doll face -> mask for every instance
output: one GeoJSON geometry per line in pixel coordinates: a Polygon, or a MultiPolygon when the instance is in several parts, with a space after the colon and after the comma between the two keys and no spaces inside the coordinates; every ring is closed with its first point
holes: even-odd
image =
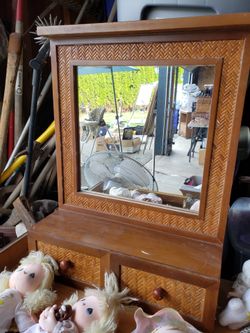
{"type": "Polygon", "coordinates": [[[80,330],[84,330],[89,327],[92,322],[101,318],[102,313],[100,305],[100,302],[97,297],[93,296],[90,296],[83,298],[73,305],[73,320],[80,330]]]}
{"type": "Polygon", "coordinates": [[[43,267],[39,264],[29,264],[16,269],[11,275],[9,283],[11,289],[12,288],[18,290],[23,296],[30,292],[32,292],[39,288],[44,278],[44,272],[43,267]]]}

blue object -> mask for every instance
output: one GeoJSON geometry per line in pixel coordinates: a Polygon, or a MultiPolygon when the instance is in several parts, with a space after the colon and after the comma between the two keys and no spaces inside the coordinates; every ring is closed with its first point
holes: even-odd
{"type": "Polygon", "coordinates": [[[165,66],[160,66],[159,69],[159,80],[157,96],[157,112],[156,125],[155,146],[155,155],[160,155],[164,154],[164,148],[166,143],[165,140],[165,134],[164,136],[165,128],[165,123],[164,121],[167,110],[166,108],[166,104],[167,80],[167,67],[165,66]]]}
{"type": "Polygon", "coordinates": [[[173,132],[175,135],[178,131],[179,115],[179,109],[175,108],[177,109],[174,109],[173,114],[173,118],[172,120],[173,124],[172,126],[173,132]]]}
{"type": "MultiPolygon", "coordinates": [[[[109,16],[113,6],[115,0],[105,0],[105,8],[106,18],[107,20],[109,16]]],[[[117,19],[117,14],[114,19],[115,22],[117,19]]]]}
{"type": "Polygon", "coordinates": [[[105,136],[107,132],[107,127],[105,126],[101,126],[98,133],[98,136],[105,136]]]}

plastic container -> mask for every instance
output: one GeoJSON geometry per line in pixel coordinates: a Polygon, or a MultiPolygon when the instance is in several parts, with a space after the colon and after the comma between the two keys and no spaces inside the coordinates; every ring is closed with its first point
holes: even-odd
{"type": "MultiPolygon", "coordinates": [[[[184,196],[190,197],[193,199],[199,199],[200,197],[201,190],[202,178],[201,176],[190,176],[192,177],[188,178],[189,182],[189,184],[183,184],[180,188],[180,190],[184,196]]],[[[187,183],[187,178],[185,182],[187,183]]]]}
{"type": "Polygon", "coordinates": [[[125,0],[117,0],[117,21],[129,21],[145,19],[170,18],[181,17],[207,15],[220,14],[225,13],[248,12],[250,11],[250,1],[248,0],[199,0],[125,0]]]}

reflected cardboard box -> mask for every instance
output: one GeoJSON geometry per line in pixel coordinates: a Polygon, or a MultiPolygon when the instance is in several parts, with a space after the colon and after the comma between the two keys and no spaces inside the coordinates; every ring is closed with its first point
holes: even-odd
{"type": "Polygon", "coordinates": [[[191,138],[192,134],[192,130],[188,127],[188,123],[190,122],[192,118],[192,114],[191,112],[187,112],[183,110],[180,110],[179,128],[179,135],[187,139],[191,138]]]}
{"type": "Polygon", "coordinates": [[[210,113],[211,106],[211,102],[212,98],[209,96],[206,96],[202,97],[197,97],[196,104],[196,112],[199,113],[210,113]]]}
{"type": "MultiPolygon", "coordinates": [[[[132,139],[128,140],[122,140],[122,147],[123,153],[134,153],[139,151],[140,149],[141,143],[141,139],[137,137],[137,138],[132,139]]],[[[105,140],[106,144],[108,150],[114,151],[117,149],[119,152],[120,148],[119,142],[120,141],[109,138],[106,138],[105,140]],[[116,149],[115,147],[116,144],[116,149]]]]}
{"type": "Polygon", "coordinates": [[[106,143],[105,138],[104,136],[101,136],[96,138],[95,149],[96,152],[107,151],[107,147],[106,143]]]}
{"type": "Polygon", "coordinates": [[[136,138],[129,140],[122,140],[122,144],[123,152],[126,153],[134,153],[139,151],[140,149],[141,143],[141,139],[137,137],[138,138],[136,138]]]}
{"type": "Polygon", "coordinates": [[[199,165],[204,165],[205,160],[205,156],[206,150],[205,148],[200,148],[199,153],[199,165]]]}

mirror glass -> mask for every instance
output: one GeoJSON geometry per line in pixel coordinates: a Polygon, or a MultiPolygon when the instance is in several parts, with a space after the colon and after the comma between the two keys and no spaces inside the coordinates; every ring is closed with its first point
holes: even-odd
{"type": "Polygon", "coordinates": [[[199,213],[205,158],[209,133],[209,121],[215,73],[215,66],[188,65],[184,66],[77,66],[77,96],[79,124],[80,176],[80,190],[100,193],[111,196],[157,205],[162,205],[179,210],[190,210],[194,213],[199,213]]]}

